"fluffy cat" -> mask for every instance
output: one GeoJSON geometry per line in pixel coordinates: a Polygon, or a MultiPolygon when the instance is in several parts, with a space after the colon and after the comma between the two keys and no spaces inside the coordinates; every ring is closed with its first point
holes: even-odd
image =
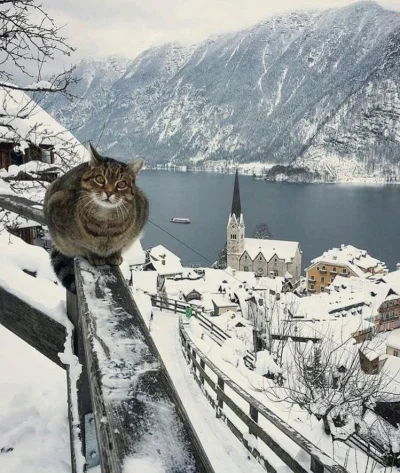
{"type": "Polygon", "coordinates": [[[51,260],[55,273],[67,290],[76,293],[73,258],[80,255],[85,258],[93,265],[120,265],[122,261],[121,251],[132,243],[138,237],[148,218],[149,206],[146,196],[136,185],[136,179],[143,165],[143,159],[137,159],[128,165],[110,158],[102,157],[90,144],[91,158],[90,162],[83,163],[70,170],[50,185],[45,195],[44,210],[53,244],[51,260]]]}

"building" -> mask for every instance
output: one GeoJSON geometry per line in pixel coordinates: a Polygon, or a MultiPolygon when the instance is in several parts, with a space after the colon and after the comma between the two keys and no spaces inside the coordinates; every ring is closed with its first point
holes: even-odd
{"type": "Polygon", "coordinates": [[[298,242],[290,241],[268,240],[249,238],[245,238],[245,228],[244,219],[241,209],[240,193],[239,186],[238,171],[236,171],[231,212],[229,216],[227,228],[227,266],[236,270],[253,272],[258,276],[276,277],[277,276],[295,281],[299,280],[301,273],[301,250],[298,242]]]}
{"type": "Polygon", "coordinates": [[[367,251],[358,249],[350,245],[341,245],[342,247],[330,249],[311,261],[311,265],[306,270],[307,288],[310,293],[316,293],[323,292],[328,285],[332,283],[337,275],[345,277],[354,276],[361,278],[368,278],[378,275],[384,275],[387,271],[385,263],[378,260],[370,256],[367,251]]]}
{"type": "Polygon", "coordinates": [[[38,145],[28,141],[28,146],[23,152],[20,148],[20,144],[12,141],[2,141],[0,144],[0,169],[4,168],[7,170],[10,165],[21,165],[31,161],[40,161],[47,164],[54,164],[54,146],[50,144],[42,143],[38,145]]]}
{"type": "Polygon", "coordinates": [[[399,357],[400,355],[400,330],[393,330],[395,331],[391,332],[386,341],[386,353],[395,357],[399,357]]]}

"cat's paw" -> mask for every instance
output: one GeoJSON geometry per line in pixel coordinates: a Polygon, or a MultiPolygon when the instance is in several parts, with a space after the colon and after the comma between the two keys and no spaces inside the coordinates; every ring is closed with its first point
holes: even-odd
{"type": "Polygon", "coordinates": [[[123,261],[123,257],[121,255],[115,254],[117,255],[113,255],[107,258],[107,263],[105,264],[108,264],[112,266],[117,266],[121,265],[123,261]]]}
{"type": "Polygon", "coordinates": [[[109,264],[106,259],[106,258],[96,255],[92,255],[94,254],[87,256],[86,258],[91,265],[94,266],[102,266],[108,264],[109,264]]]}

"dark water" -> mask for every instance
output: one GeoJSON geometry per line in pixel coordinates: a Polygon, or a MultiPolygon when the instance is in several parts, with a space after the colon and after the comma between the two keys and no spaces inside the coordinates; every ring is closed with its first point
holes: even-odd
{"type": "MultiPolygon", "coordinates": [[[[400,211],[400,186],[376,186],[295,184],[267,183],[263,181],[255,181],[246,176],[240,176],[240,187],[242,207],[246,228],[246,236],[250,237],[255,225],[262,222],[267,222],[274,238],[299,241],[303,252],[303,268],[309,264],[310,260],[330,248],[344,243],[365,249],[373,256],[386,262],[391,271],[400,260],[400,211]]],[[[223,246],[226,239],[226,227],[231,205],[234,175],[199,173],[176,173],[164,171],[146,171],[141,174],[138,182],[148,195],[151,207],[150,219],[155,223],[187,244],[210,261],[215,261],[219,249],[223,246]],[[188,225],[170,223],[170,217],[187,217],[193,222],[188,225]]],[[[209,266],[209,262],[181,244],[151,223],[148,223],[143,241],[144,247],[162,244],[181,257],[183,264],[197,263],[209,266]]]]}

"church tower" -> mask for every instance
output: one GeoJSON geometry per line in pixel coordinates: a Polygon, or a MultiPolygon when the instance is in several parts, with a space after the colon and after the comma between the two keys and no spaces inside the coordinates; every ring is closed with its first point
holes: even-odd
{"type": "Polygon", "coordinates": [[[236,170],[233,195],[231,212],[229,216],[227,228],[227,265],[234,269],[239,270],[239,260],[245,249],[245,228],[243,215],[241,211],[238,170],[236,170]]]}

